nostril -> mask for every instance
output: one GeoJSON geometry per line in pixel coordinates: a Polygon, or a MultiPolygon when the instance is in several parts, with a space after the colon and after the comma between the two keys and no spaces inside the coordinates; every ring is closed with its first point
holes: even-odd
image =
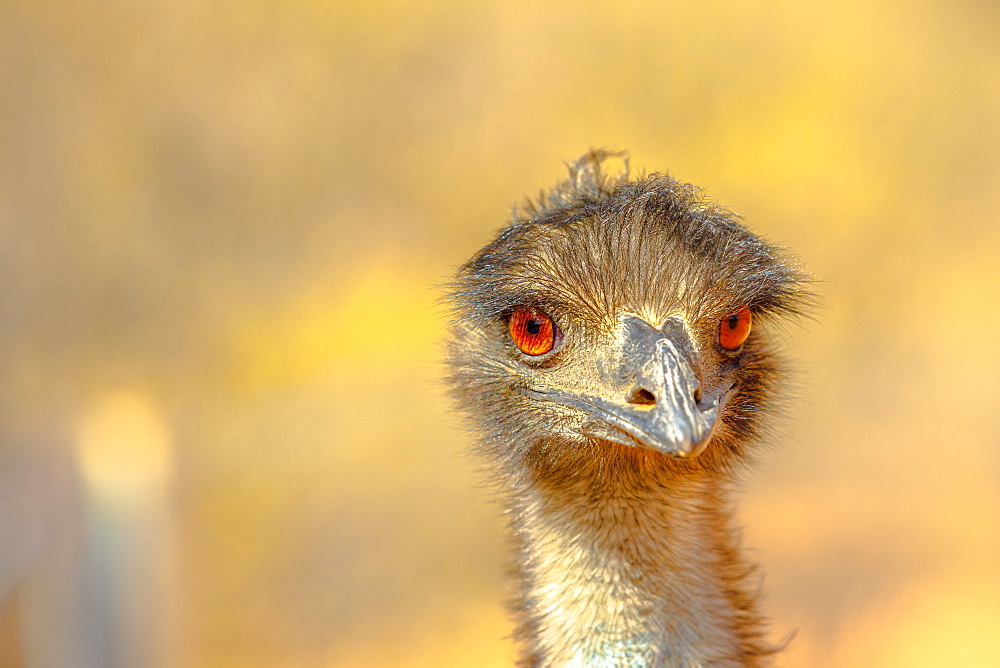
{"type": "Polygon", "coordinates": [[[693,397],[694,397],[695,403],[699,403],[701,402],[703,397],[703,393],[700,387],[699,387],[695,389],[693,397]]]}
{"type": "Polygon", "coordinates": [[[656,402],[656,398],[654,394],[645,389],[639,388],[632,393],[628,400],[631,403],[645,405],[654,405],[656,402]]]}

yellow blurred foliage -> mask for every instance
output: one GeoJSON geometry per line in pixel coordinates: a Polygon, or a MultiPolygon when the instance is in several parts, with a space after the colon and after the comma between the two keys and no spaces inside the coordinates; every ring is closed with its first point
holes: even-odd
{"type": "Polygon", "coordinates": [[[165,422],[149,399],[133,391],[119,390],[102,394],[83,417],[79,430],[78,454],[84,479],[97,495],[128,498],[147,490],[163,488],[168,482],[172,467],[172,446],[165,422]]]}
{"type": "Polygon", "coordinates": [[[392,258],[384,258],[363,267],[347,282],[320,292],[296,295],[291,304],[282,304],[277,311],[242,314],[232,329],[231,342],[226,345],[233,350],[236,382],[242,391],[259,392],[276,386],[297,384],[330,367],[361,371],[379,378],[398,375],[400,369],[415,361],[427,361],[435,357],[440,318],[430,283],[434,276],[426,273],[416,276],[393,269],[392,258]]]}
{"type": "Polygon", "coordinates": [[[837,665],[904,666],[915,668],[945,666],[988,667],[1000,664],[1000,637],[996,634],[997,622],[1000,617],[1000,581],[993,570],[967,572],[943,573],[929,580],[915,583],[895,598],[877,609],[845,622],[840,632],[842,642],[836,657],[837,665]]]}

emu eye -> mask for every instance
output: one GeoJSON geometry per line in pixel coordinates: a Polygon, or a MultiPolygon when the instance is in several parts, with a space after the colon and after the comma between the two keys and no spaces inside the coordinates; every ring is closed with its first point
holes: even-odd
{"type": "Polygon", "coordinates": [[[557,338],[561,338],[561,333],[550,317],[541,310],[533,308],[523,308],[514,311],[510,316],[508,325],[510,334],[515,344],[521,352],[531,356],[538,356],[550,352],[557,342],[557,338]]]}
{"type": "Polygon", "coordinates": [[[739,348],[747,339],[751,328],[751,312],[749,307],[743,307],[738,311],[723,318],[720,323],[718,340],[720,345],[727,350],[733,351],[739,348]]]}

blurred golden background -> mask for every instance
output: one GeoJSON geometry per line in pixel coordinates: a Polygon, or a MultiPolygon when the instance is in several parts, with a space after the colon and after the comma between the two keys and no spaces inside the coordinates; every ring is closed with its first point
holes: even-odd
{"type": "Polygon", "coordinates": [[[563,177],[563,162],[599,145],[631,150],[633,166],[698,184],[764,235],[791,248],[816,277],[825,306],[814,321],[786,334],[800,373],[781,445],[766,452],[739,502],[746,543],[762,566],[775,641],[797,629],[782,666],[1000,666],[1000,224],[1000,5],[982,0],[843,1],[630,0],[621,2],[286,2],[7,0],[0,7],[0,666],[509,666],[501,522],[439,387],[438,346],[447,312],[438,303],[441,283],[503,224],[511,203],[563,177]]]}

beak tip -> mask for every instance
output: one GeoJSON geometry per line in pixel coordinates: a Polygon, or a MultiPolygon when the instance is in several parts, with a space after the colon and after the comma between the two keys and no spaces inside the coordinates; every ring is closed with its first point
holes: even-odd
{"type": "Polygon", "coordinates": [[[692,460],[701,454],[707,447],[710,440],[710,433],[704,437],[695,441],[683,441],[679,443],[671,443],[662,445],[656,449],[673,458],[679,460],[692,460]]]}

